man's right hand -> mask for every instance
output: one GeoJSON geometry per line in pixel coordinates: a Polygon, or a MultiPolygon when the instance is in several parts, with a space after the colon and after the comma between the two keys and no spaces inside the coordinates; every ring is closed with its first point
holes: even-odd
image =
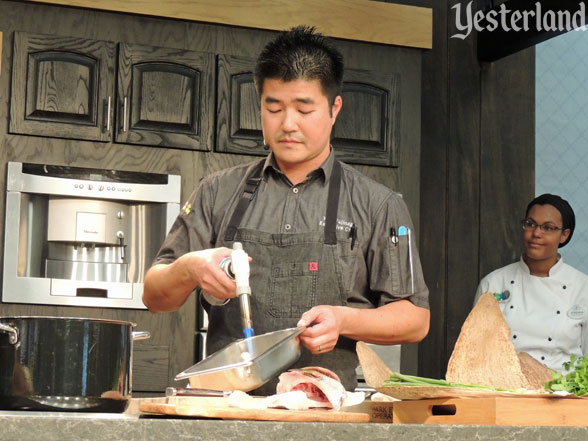
{"type": "Polygon", "coordinates": [[[180,308],[186,301],[193,290],[198,287],[221,302],[225,300],[236,296],[236,284],[224,272],[220,267],[220,262],[232,253],[231,249],[224,247],[191,252],[183,255],[170,264],[158,264],[151,267],[145,276],[144,282],[143,303],[153,312],[173,311],[180,308]]]}
{"type": "Polygon", "coordinates": [[[206,293],[221,301],[236,297],[236,286],[234,281],[221,269],[220,264],[223,259],[231,255],[232,250],[228,248],[223,247],[221,248],[208,249],[189,253],[182,257],[190,260],[190,267],[193,271],[195,281],[195,285],[201,288],[206,293]]]}

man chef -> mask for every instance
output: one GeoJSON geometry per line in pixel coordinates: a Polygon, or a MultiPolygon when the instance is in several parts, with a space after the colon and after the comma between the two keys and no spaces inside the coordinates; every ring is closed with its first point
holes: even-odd
{"type": "MultiPolygon", "coordinates": [[[[428,290],[423,278],[410,215],[401,196],[337,160],[330,144],[331,130],[342,107],[343,57],[330,40],[309,27],[300,26],[282,33],[265,47],[255,65],[255,82],[261,101],[261,115],[264,139],[272,152],[265,158],[214,173],[204,178],[192,194],[172,227],[144,281],[143,303],[153,312],[177,310],[196,287],[201,290],[203,303],[209,315],[206,353],[211,354],[242,337],[240,306],[235,297],[236,285],[220,267],[221,260],[230,255],[234,241],[241,242],[245,251],[251,258],[251,314],[256,335],[296,326],[307,327],[299,338],[305,348],[296,366],[322,366],[337,372],[347,390],[355,389],[357,360],[355,345],[357,340],[386,345],[421,341],[429,330],[428,290]]],[[[275,380],[254,393],[275,394],[275,380]]]]}

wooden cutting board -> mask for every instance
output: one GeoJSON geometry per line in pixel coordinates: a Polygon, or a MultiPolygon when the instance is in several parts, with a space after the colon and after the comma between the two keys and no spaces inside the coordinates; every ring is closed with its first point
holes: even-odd
{"type": "Polygon", "coordinates": [[[588,426],[588,399],[561,398],[512,398],[494,397],[496,398],[460,398],[400,401],[394,403],[393,412],[394,423],[418,424],[499,425],[550,426],[588,426]]]}
{"type": "Polygon", "coordinates": [[[183,416],[199,418],[213,418],[228,419],[274,421],[346,422],[370,422],[370,414],[362,413],[327,410],[307,410],[265,409],[244,409],[229,407],[226,398],[191,397],[169,398],[141,400],[139,407],[140,412],[177,416],[183,416]]]}

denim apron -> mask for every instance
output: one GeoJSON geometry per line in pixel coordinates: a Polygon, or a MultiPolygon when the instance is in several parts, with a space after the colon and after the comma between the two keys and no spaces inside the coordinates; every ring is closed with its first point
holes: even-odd
{"type": "MultiPolygon", "coordinates": [[[[347,304],[340,260],[341,254],[350,253],[348,233],[337,231],[336,224],[339,195],[341,183],[341,164],[335,160],[330,180],[324,232],[315,232],[274,234],[240,227],[240,222],[250,200],[254,198],[261,177],[263,162],[251,172],[243,193],[231,217],[225,232],[221,232],[219,245],[231,248],[235,241],[241,242],[245,251],[253,259],[250,267],[251,305],[251,314],[255,336],[269,332],[294,327],[304,312],[317,305],[330,305],[339,306],[347,304]]],[[[346,390],[353,390],[356,385],[356,368],[358,361],[355,349],[356,341],[340,336],[336,346],[330,353],[312,354],[303,346],[300,359],[291,367],[321,366],[332,370],[339,375],[346,390]]],[[[207,353],[212,354],[238,339],[243,338],[239,300],[234,299],[224,306],[212,306],[209,310],[209,324],[207,336],[207,353]]],[[[251,393],[259,395],[270,395],[276,393],[277,377],[251,393]]]]}

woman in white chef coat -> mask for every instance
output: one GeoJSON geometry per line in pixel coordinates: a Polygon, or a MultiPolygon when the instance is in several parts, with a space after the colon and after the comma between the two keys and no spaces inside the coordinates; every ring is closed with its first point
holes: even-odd
{"type": "Polygon", "coordinates": [[[511,333],[511,340],[518,352],[526,352],[553,370],[564,372],[563,363],[569,361],[572,354],[579,356],[588,353],[588,276],[563,262],[563,258],[557,251],[571,240],[575,226],[575,215],[569,203],[557,195],[543,194],[529,203],[522,225],[522,237],[523,253],[519,261],[494,271],[482,279],[477,290],[475,303],[483,293],[490,291],[495,295],[511,333]]]}

